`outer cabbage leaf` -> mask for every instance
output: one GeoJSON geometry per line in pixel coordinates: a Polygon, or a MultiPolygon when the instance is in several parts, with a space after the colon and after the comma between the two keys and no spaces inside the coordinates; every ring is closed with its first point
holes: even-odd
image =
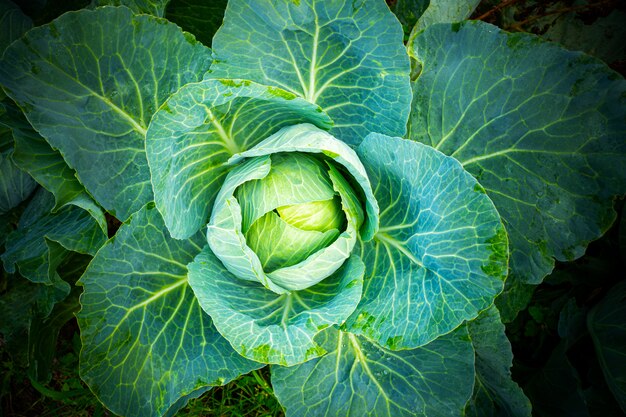
{"type": "Polygon", "coordinates": [[[432,146],[455,158],[478,179],[498,209],[507,228],[511,243],[511,279],[533,284],[540,283],[554,266],[554,260],[572,260],[582,255],[588,242],[601,236],[615,219],[611,198],[626,191],[626,123],[626,82],[601,62],[584,54],[567,51],[528,34],[508,34],[486,23],[470,23],[433,25],[417,36],[409,46],[410,53],[422,64],[423,69],[413,87],[414,95],[409,137],[432,146]]]}
{"type": "Polygon", "coordinates": [[[92,255],[105,243],[106,236],[94,218],[81,208],[74,206],[67,206],[54,213],[50,213],[54,206],[54,197],[44,189],[39,189],[30,201],[27,207],[20,218],[18,228],[7,237],[6,249],[1,258],[5,269],[11,273],[15,272],[17,267],[22,275],[33,282],[52,284],[58,279],[56,270],[69,251],[92,255]]]}
{"type": "Polygon", "coordinates": [[[4,214],[24,201],[32,192],[36,188],[37,184],[28,174],[17,167],[11,157],[13,152],[7,151],[0,153],[0,214],[4,214]]]}
{"type": "Polygon", "coordinates": [[[98,223],[105,234],[107,233],[107,227],[106,220],[101,208],[93,201],[75,175],[75,171],[68,167],[60,153],[54,150],[50,146],[32,127],[24,117],[20,110],[15,105],[8,103],[0,103],[2,107],[6,110],[6,114],[0,117],[0,125],[8,126],[11,130],[15,148],[13,154],[12,159],[18,167],[27,172],[40,184],[55,196],[55,204],[52,211],[56,211],[67,204],[73,204],[89,212],[98,223]]]}
{"type": "Polygon", "coordinates": [[[164,16],[166,7],[170,0],[92,0],[91,5],[95,7],[102,6],[125,6],[131,9],[135,14],[148,14],[160,17],[164,16]]]}
{"type": "Polygon", "coordinates": [[[173,238],[187,238],[206,224],[215,198],[229,169],[226,163],[233,154],[246,150],[283,127],[302,122],[311,122],[325,128],[331,124],[330,119],[319,108],[292,94],[274,87],[268,87],[245,80],[206,80],[199,83],[189,84],[173,95],[156,113],[148,129],[146,148],[151,171],[156,204],[173,238]]]}
{"type": "Polygon", "coordinates": [[[366,266],[363,298],[356,311],[345,324],[347,330],[367,337],[392,350],[413,348],[426,344],[458,327],[463,321],[472,319],[492,304],[495,297],[502,289],[507,270],[508,253],[506,232],[492,203],[476,180],[460,166],[456,160],[419,143],[371,133],[356,150],[367,171],[381,211],[379,230],[372,241],[361,243],[361,256],[366,266]]]}
{"type": "Polygon", "coordinates": [[[272,382],[277,398],[286,409],[286,417],[327,417],[342,416],[351,417],[452,416],[461,415],[464,405],[470,397],[474,375],[474,356],[465,325],[457,330],[434,341],[426,346],[414,350],[390,351],[352,334],[330,329],[319,335],[320,343],[329,353],[324,356],[293,367],[271,366],[272,382]]]}
{"type": "Polygon", "coordinates": [[[282,0],[276,1],[264,0],[252,2],[245,0],[230,0],[225,14],[223,26],[216,33],[212,46],[217,60],[211,69],[210,77],[244,78],[280,87],[318,105],[328,113],[335,123],[330,133],[349,144],[356,145],[372,130],[392,135],[405,135],[410,100],[409,89],[409,61],[402,44],[403,32],[399,23],[382,0],[332,1],[316,1],[310,0],[292,1],[282,0]]]}
{"type": "Polygon", "coordinates": [[[146,129],[152,115],[165,99],[182,85],[197,80],[210,64],[210,51],[174,25],[147,15],[135,15],[127,8],[104,7],[99,9],[68,12],[49,24],[35,28],[9,47],[0,61],[0,81],[8,95],[17,102],[34,128],[61,154],[92,196],[106,209],[123,220],[153,198],[144,148],[146,129]]]}
{"type": "Polygon", "coordinates": [[[530,402],[521,389],[511,378],[510,369],[512,365],[513,354],[497,309],[493,306],[481,314],[477,319],[468,323],[467,325],[476,357],[475,365],[476,373],[473,396],[466,408],[466,416],[471,417],[495,417],[499,416],[520,417],[531,417],[531,406],[530,402]]]}
{"type": "Polygon", "coordinates": [[[170,0],[167,5],[166,10],[166,18],[171,21],[179,25],[182,29],[195,35],[197,39],[207,46],[211,46],[213,36],[223,22],[224,13],[227,5],[228,0],[213,0],[209,1],[203,0],[170,0]]]}
{"type": "Polygon", "coordinates": [[[439,23],[459,22],[468,18],[479,4],[481,0],[438,0],[431,1],[426,9],[419,18],[411,33],[412,38],[420,31],[431,25],[439,23]]]}
{"type": "Polygon", "coordinates": [[[313,337],[326,327],[343,322],[355,308],[361,296],[364,265],[357,256],[350,257],[335,274],[306,290],[277,294],[267,289],[259,283],[241,280],[227,271],[217,257],[206,247],[189,266],[189,281],[202,308],[213,318],[215,325],[221,333],[241,355],[259,362],[278,364],[289,366],[301,363],[324,354],[325,350],[314,341],[313,337]]]}
{"type": "Polygon", "coordinates": [[[608,386],[623,411],[626,413],[626,325],[624,318],[626,311],[626,282],[621,282],[611,289],[602,301],[593,308],[587,317],[587,327],[592,338],[597,356],[608,386]]]}
{"type": "Polygon", "coordinates": [[[147,206],[136,213],[96,255],[79,282],[85,287],[81,299],[82,309],[78,315],[83,347],[81,352],[80,373],[99,399],[116,414],[139,416],[160,416],[168,413],[172,415],[187,402],[180,397],[188,399],[198,395],[213,385],[220,385],[261,366],[238,355],[212,325],[211,318],[202,311],[187,281],[187,264],[200,252],[203,235],[197,235],[188,240],[181,241],[170,238],[159,213],[154,207],[147,206]]]}

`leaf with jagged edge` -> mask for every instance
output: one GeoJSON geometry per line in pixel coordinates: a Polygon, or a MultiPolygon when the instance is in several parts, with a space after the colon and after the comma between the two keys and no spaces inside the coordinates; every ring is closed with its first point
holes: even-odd
{"type": "Polygon", "coordinates": [[[406,122],[410,105],[409,62],[403,43],[402,27],[383,0],[359,0],[350,2],[305,0],[293,1],[281,0],[277,1],[263,0],[252,3],[246,0],[230,0],[224,18],[224,23],[215,35],[212,45],[216,60],[207,77],[243,78],[282,88],[320,106],[336,123],[330,131],[336,137],[352,145],[358,145],[369,132],[374,131],[392,135],[405,135],[406,122]]]}
{"type": "Polygon", "coordinates": [[[393,138],[378,134],[370,134],[356,150],[367,172],[381,210],[379,230],[372,241],[361,243],[361,256],[366,266],[363,299],[345,325],[346,330],[368,337],[384,347],[394,350],[421,346],[458,327],[463,321],[473,319],[492,304],[495,297],[502,289],[507,270],[508,251],[506,233],[494,205],[473,177],[463,169],[457,161],[425,145],[400,138],[393,138]]]}
{"type": "Polygon", "coordinates": [[[199,41],[208,46],[211,46],[213,36],[223,22],[224,13],[227,5],[228,0],[213,0],[209,1],[203,0],[170,0],[166,8],[165,17],[169,20],[177,24],[184,30],[194,34],[199,41]]]}
{"type": "Polygon", "coordinates": [[[95,256],[79,282],[85,288],[80,300],[82,308],[78,315],[82,344],[80,371],[82,377],[101,401],[116,414],[143,416],[173,415],[188,400],[207,390],[210,386],[221,385],[249,371],[260,368],[262,364],[250,361],[237,354],[215,328],[210,317],[204,313],[188,283],[187,266],[200,251],[205,238],[201,233],[188,240],[175,240],[170,237],[158,211],[150,204],[133,215],[95,256]]]}
{"type": "Polygon", "coordinates": [[[469,417],[495,417],[499,416],[520,417],[531,417],[531,406],[530,402],[521,389],[511,378],[511,369],[513,358],[511,345],[506,336],[504,326],[501,321],[499,311],[493,306],[486,310],[475,320],[468,322],[467,326],[476,357],[475,364],[476,376],[472,398],[466,407],[465,413],[469,417]]]}
{"type": "Polygon", "coordinates": [[[106,235],[94,218],[86,211],[74,205],[70,205],[62,208],[53,213],[54,201],[53,195],[40,187],[28,204],[19,221],[17,229],[8,235],[5,245],[5,250],[1,257],[5,270],[11,273],[16,272],[16,267],[23,276],[35,283],[46,283],[52,285],[57,278],[56,269],[65,258],[69,251],[90,255],[94,255],[106,240],[106,235]]]}
{"type": "Polygon", "coordinates": [[[137,14],[149,14],[158,17],[164,17],[166,7],[171,0],[92,0],[91,5],[92,7],[109,6],[123,6],[127,7],[137,14]]]}
{"type": "Polygon", "coordinates": [[[126,7],[104,7],[94,10],[84,10],[66,13],[51,23],[31,30],[7,49],[0,63],[0,82],[9,96],[15,100],[35,129],[60,153],[71,168],[75,169],[79,180],[98,203],[122,221],[153,198],[145,152],[145,134],[152,115],[168,96],[188,82],[197,81],[208,68],[211,60],[210,51],[175,25],[149,15],[135,15],[126,7]]]}
{"type": "Polygon", "coordinates": [[[75,176],[75,171],[68,166],[59,152],[52,149],[45,139],[35,131],[25,118],[19,109],[12,103],[2,102],[0,106],[6,112],[0,116],[0,124],[9,128],[14,142],[14,150],[12,156],[13,163],[26,172],[37,182],[54,195],[55,199],[55,204],[52,211],[56,211],[65,205],[72,204],[82,208],[90,213],[99,224],[104,233],[107,233],[107,225],[103,211],[91,198],[75,176]]]}
{"type": "Polygon", "coordinates": [[[437,417],[461,415],[464,407],[471,395],[474,376],[474,354],[465,326],[460,328],[420,348],[409,350],[393,351],[382,348],[358,336],[331,328],[320,334],[319,341],[322,347],[328,351],[326,355],[293,367],[271,366],[272,386],[279,401],[286,409],[286,417],[405,417],[422,416],[437,417]]]}
{"type": "Polygon", "coordinates": [[[413,37],[420,31],[431,25],[439,23],[449,23],[462,21],[468,18],[476,8],[481,0],[437,0],[429,2],[428,6],[420,16],[412,30],[410,37],[413,37]]]}
{"type": "MultiPolygon", "coordinates": [[[[615,219],[612,197],[626,192],[626,122],[626,82],[600,61],[580,53],[567,51],[556,45],[527,34],[509,34],[483,22],[468,22],[459,24],[443,24],[430,26],[409,44],[409,52],[422,66],[422,71],[413,86],[414,98],[409,130],[410,138],[430,145],[455,158],[478,179],[502,216],[510,239],[511,254],[509,279],[536,285],[553,269],[555,259],[562,261],[575,259],[582,255],[588,243],[602,235],[615,219]]],[[[519,303],[505,303],[514,308],[519,303]]]]}

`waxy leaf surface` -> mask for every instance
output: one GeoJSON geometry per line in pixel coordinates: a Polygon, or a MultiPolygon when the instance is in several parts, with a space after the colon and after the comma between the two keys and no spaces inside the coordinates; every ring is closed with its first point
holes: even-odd
{"type": "Polygon", "coordinates": [[[227,271],[207,246],[189,266],[189,281],[200,304],[213,319],[217,328],[241,355],[259,362],[279,364],[288,366],[297,364],[324,354],[325,350],[312,339],[323,329],[343,322],[355,308],[361,296],[364,266],[357,256],[350,257],[336,273],[317,284],[304,290],[278,294],[271,291],[259,283],[239,279],[227,271]]]}
{"type": "Polygon", "coordinates": [[[36,283],[54,284],[57,279],[56,269],[63,260],[69,251],[92,255],[105,243],[106,236],[100,226],[90,214],[81,208],[74,206],[67,206],[51,214],[54,207],[54,198],[52,194],[40,188],[31,200],[20,218],[17,229],[7,236],[6,249],[1,258],[5,269],[11,273],[15,272],[17,267],[23,276],[36,283]]]}
{"type": "Polygon", "coordinates": [[[496,206],[506,226],[511,246],[510,279],[538,285],[554,266],[554,260],[567,261],[581,256],[589,242],[601,236],[615,219],[612,197],[626,192],[626,82],[601,62],[584,54],[567,51],[556,45],[527,34],[509,34],[483,22],[432,25],[414,38],[408,51],[423,67],[413,86],[414,96],[409,132],[410,138],[427,144],[459,160],[465,169],[476,177],[496,206]]]}
{"type": "Polygon", "coordinates": [[[187,264],[200,252],[204,239],[201,234],[184,241],[171,239],[158,211],[149,205],[135,214],[97,254],[79,282],[85,286],[81,299],[82,309],[78,315],[82,342],[80,369],[81,376],[105,405],[117,414],[139,416],[160,416],[168,413],[173,414],[184,404],[179,398],[195,394],[213,385],[220,385],[263,365],[247,360],[236,353],[214,327],[210,317],[204,313],[187,282],[187,264]]]}
{"type": "Polygon", "coordinates": [[[357,417],[405,417],[422,416],[437,417],[461,415],[464,406],[470,396],[474,374],[473,350],[464,325],[461,328],[432,342],[426,346],[412,350],[390,351],[353,334],[341,332],[333,328],[327,330],[319,336],[321,346],[328,351],[327,355],[293,367],[271,366],[272,382],[278,400],[285,406],[287,417],[332,417],[336,416],[357,417]]]}
{"type": "Polygon", "coordinates": [[[363,299],[345,325],[347,330],[365,336],[390,349],[414,348],[423,345],[456,328],[465,320],[470,320],[492,304],[495,297],[502,289],[507,270],[507,238],[498,213],[482,188],[470,174],[464,171],[457,161],[425,145],[402,139],[371,133],[356,150],[367,171],[376,199],[381,208],[380,227],[373,240],[361,243],[361,256],[366,266],[363,299]]]}
{"type": "Polygon", "coordinates": [[[14,141],[14,151],[12,157],[15,164],[34,178],[37,182],[54,195],[55,199],[53,212],[68,204],[72,204],[82,208],[90,213],[99,224],[104,233],[107,233],[107,226],[105,217],[101,208],[96,204],[76,177],[76,173],[67,164],[59,152],[52,149],[47,141],[36,132],[24,117],[20,110],[13,103],[0,103],[7,112],[0,117],[0,124],[9,127],[14,141]]]}
{"type": "Polygon", "coordinates": [[[214,37],[212,47],[217,59],[208,77],[245,78],[284,89],[318,105],[328,113],[335,123],[331,133],[351,145],[358,145],[369,132],[375,131],[392,135],[405,135],[410,100],[409,87],[409,60],[402,43],[403,35],[401,26],[382,0],[362,0],[350,2],[305,0],[297,1],[263,1],[230,0],[226,11],[223,24],[214,37]]]}
{"type": "Polygon", "coordinates": [[[9,96],[17,102],[34,128],[56,149],[76,172],[79,179],[96,201],[122,221],[153,198],[144,148],[147,126],[153,114],[169,95],[188,82],[197,81],[210,64],[210,51],[174,25],[147,15],[134,15],[126,7],[105,7],[99,9],[66,13],[51,23],[31,30],[7,49],[0,63],[0,82],[9,96]]]}
{"type": "Polygon", "coordinates": [[[226,163],[232,155],[246,150],[285,126],[306,122],[328,127],[331,121],[318,107],[285,91],[244,80],[219,80],[211,79],[185,86],[170,98],[155,115],[149,127],[146,148],[151,171],[156,204],[174,238],[187,238],[207,224],[215,198],[230,167],[226,163]]]}

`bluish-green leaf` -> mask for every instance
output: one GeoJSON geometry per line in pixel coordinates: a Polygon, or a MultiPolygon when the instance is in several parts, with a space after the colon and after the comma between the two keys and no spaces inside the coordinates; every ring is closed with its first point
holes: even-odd
{"type": "Polygon", "coordinates": [[[358,257],[353,256],[333,275],[305,290],[281,294],[276,294],[258,283],[238,279],[226,270],[217,257],[206,247],[189,266],[189,281],[202,308],[213,318],[215,325],[221,333],[241,355],[259,362],[287,365],[294,365],[326,353],[312,338],[325,327],[343,322],[355,308],[360,298],[362,289],[363,265],[358,257]]]}
{"type": "Polygon", "coordinates": [[[16,271],[16,265],[22,275],[33,282],[53,284],[56,279],[56,269],[67,255],[68,251],[72,251],[84,254],[94,255],[106,240],[106,235],[91,215],[79,207],[73,206],[64,207],[55,213],[51,213],[54,206],[54,197],[44,189],[39,189],[33,197],[21,217],[17,229],[10,234],[7,238],[5,251],[1,257],[5,270],[12,273],[16,271]]]}
{"type": "Polygon", "coordinates": [[[324,356],[293,367],[271,366],[272,382],[277,398],[286,409],[286,417],[367,417],[460,416],[471,394],[474,375],[474,355],[465,326],[432,342],[426,346],[414,350],[390,351],[352,334],[330,329],[320,335],[320,343],[329,353],[324,356]]]}
{"type": "Polygon", "coordinates": [[[217,60],[211,70],[211,77],[245,78],[282,88],[321,106],[336,123],[331,132],[338,138],[352,145],[358,145],[369,132],[375,131],[392,135],[405,135],[410,101],[409,86],[409,61],[403,46],[403,30],[383,0],[331,1],[298,0],[260,1],[230,0],[226,11],[223,25],[215,35],[212,46],[217,60]]]}
{"type": "Polygon", "coordinates": [[[608,292],[604,299],[593,308],[587,317],[587,326],[592,338],[597,356],[608,386],[622,410],[626,413],[626,323],[624,319],[626,315],[626,282],[620,282],[608,292]]]}
{"type": "Polygon", "coordinates": [[[429,4],[425,11],[420,15],[415,26],[412,31],[411,38],[420,31],[431,25],[439,23],[444,23],[459,22],[468,18],[472,13],[480,2],[480,0],[432,0],[429,4]]]}
{"type": "Polygon", "coordinates": [[[7,49],[0,63],[0,81],[9,96],[17,102],[34,128],[60,153],[92,196],[106,209],[122,220],[153,198],[144,148],[145,134],[152,115],[165,99],[184,84],[198,80],[210,64],[210,51],[174,25],[148,15],[134,15],[126,7],[105,7],[98,9],[66,13],[50,24],[33,29],[7,49]]]}
{"type": "Polygon", "coordinates": [[[363,298],[358,308],[345,325],[349,331],[366,336],[383,346],[394,350],[421,346],[458,327],[463,321],[472,319],[492,304],[495,297],[502,289],[507,270],[507,238],[498,213],[480,185],[455,159],[446,156],[425,145],[407,140],[371,133],[356,150],[367,171],[381,209],[380,228],[372,241],[362,243],[362,257],[366,267],[363,298]]]}
{"type": "Polygon", "coordinates": [[[417,36],[409,47],[410,52],[424,67],[413,87],[414,95],[409,137],[432,146],[455,158],[477,178],[497,207],[507,228],[511,244],[511,279],[537,285],[554,266],[554,258],[563,261],[574,259],[582,255],[588,242],[601,236],[615,219],[612,197],[626,192],[626,82],[601,62],[583,54],[568,51],[527,34],[508,34],[486,23],[471,23],[433,25],[417,36]]]}
{"type": "Polygon", "coordinates": [[[80,281],[85,288],[81,299],[82,309],[78,316],[83,346],[81,353],[81,375],[99,399],[116,414],[139,416],[162,416],[172,407],[177,409],[182,405],[179,400],[209,386],[220,385],[261,366],[238,355],[220,335],[212,324],[211,318],[202,311],[187,281],[187,265],[200,251],[204,238],[200,233],[190,240],[181,241],[170,238],[160,215],[156,209],[148,206],[137,212],[97,254],[80,281]]]}
{"type": "Polygon", "coordinates": [[[521,389],[511,378],[510,369],[512,365],[513,354],[497,309],[493,306],[481,314],[476,320],[469,322],[467,326],[476,357],[475,364],[476,374],[473,397],[466,407],[466,416],[471,417],[496,417],[500,416],[517,417],[531,417],[531,405],[521,389]]]}
{"type": "Polygon", "coordinates": [[[131,9],[135,14],[148,14],[160,17],[164,16],[166,7],[170,0],[92,0],[91,5],[95,7],[102,6],[125,6],[131,9]]]}
{"type": "Polygon", "coordinates": [[[187,238],[206,224],[216,196],[229,169],[226,163],[232,155],[246,150],[283,127],[303,122],[310,122],[322,127],[328,127],[331,121],[319,108],[285,91],[244,80],[206,80],[199,83],[187,85],[169,99],[155,115],[149,127],[146,148],[151,171],[156,203],[172,236],[176,238],[187,238]]]}
{"type": "Polygon", "coordinates": [[[55,199],[54,211],[68,204],[72,204],[82,208],[90,213],[98,223],[106,235],[107,225],[103,211],[91,198],[75,176],[75,171],[68,166],[59,152],[52,149],[48,143],[35,131],[15,105],[7,103],[0,103],[7,112],[0,119],[0,125],[4,124],[10,128],[15,147],[12,158],[16,165],[30,175],[40,184],[54,195],[55,199]]]}
{"type": "Polygon", "coordinates": [[[207,46],[211,46],[213,36],[221,25],[223,20],[224,14],[228,1],[226,0],[213,0],[209,1],[203,0],[170,0],[167,5],[165,18],[177,24],[184,30],[194,34],[197,39],[207,46]]]}

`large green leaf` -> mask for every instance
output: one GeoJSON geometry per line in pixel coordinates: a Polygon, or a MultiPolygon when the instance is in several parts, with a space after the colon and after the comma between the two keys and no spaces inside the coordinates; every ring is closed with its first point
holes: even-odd
{"type": "Polygon", "coordinates": [[[293,367],[271,366],[272,382],[277,398],[285,408],[288,417],[365,417],[459,416],[471,394],[474,375],[474,355],[465,326],[432,342],[426,346],[414,350],[390,351],[352,334],[330,329],[321,334],[320,343],[329,353],[324,356],[293,367]]]}
{"type": "Polygon", "coordinates": [[[328,326],[342,323],[355,308],[361,296],[364,268],[360,258],[353,256],[333,275],[306,290],[277,294],[269,290],[257,282],[245,281],[237,278],[226,270],[218,258],[206,247],[189,266],[189,281],[201,306],[213,319],[216,327],[240,354],[256,361],[291,366],[324,354],[325,350],[312,339],[315,335],[328,326]]]}
{"type": "Polygon", "coordinates": [[[108,5],[113,6],[125,6],[131,9],[134,13],[141,14],[150,14],[159,17],[164,17],[166,7],[170,0],[92,0],[91,5],[95,7],[108,5]]]}
{"type": "Polygon", "coordinates": [[[187,85],[171,97],[156,113],[148,129],[146,149],[151,171],[156,203],[172,236],[176,238],[187,238],[206,224],[216,195],[229,168],[226,163],[232,155],[246,150],[283,127],[302,122],[311,122],[323,127],[330,126],[330,120],[319,108],[285,91],[244,80],[206,80],[202,82],[187,85]]]}
{"type": "Polygon", "coordinates": [[[399,23],[382,0],[361,0],[350,2],[336,0],[328,1],[300,0],[258,1],[230,0],[226,11],[223,24],[214,37],[212,46],[217,60],[211,70],[213,77],[245,78],[282,88],[321,106],[336,123],[331,131],[336,137],[352,145],[357,145],[371,130],[392,135],[404,135],[410,102],[409,85],[409,61],[402,43],[403,33],[399,23]]]}
{"type": "Polygon", "coordinates": [[[509,34],[485,23],[433,25],[417,36],[409,47],[410,52],[424,67],[413,87],[414,95],[409,137],[430,145],[455,158],[477,178],[497,207],[507,228],[511,244],[511,279],[537,285],[554,266],[554,260],[572,260],[582,255],[588,242],[601,236],[615,219],[611,197],[626,192],[626,122],[626,82],[601,62],[583,54],[568,51],[527,34],[509,34]]]}
{"type": "Polygon", "coordinates": [[[499,416],[518,417],[531,417],[531,405],[521,389],[511,378],[511,369],[513,357],[510,344],[505,334],[505,329],[497,309],[493,306],[481,314],[478,318],[467,325],[476,357],[475,364],[476,376],[473,396],[466,409],[466,416],[471,417],[495,417],[499,416]]]}
{"type": "Polygon", "coordinates": [[[472,319],[492,304],[495,297],[502,289],[507,269],[507,237],[494,206],[475,179],[463,169],[457,161],[420,143],[371,133],[356,150],[367,171],[381,209],[380,228],[372,241],[362,243],[362,257],[366,266],[363,300],[345,325],[349,331],[366,336],[382,346],[393,350],[421,346],[458,327],[463,321],[472,319]]]}
{"type": "Polygon", "coordinates": [[[57,277],[56,269],[66,256],[69,251],[92,255],[105,243],[106,236],[93,217],[81,208],[74,206],[66,206],[55,213],[51,213],[54,206],[54,197],[44,189],[39,189],[30,201],[19,221],[18,228],[7,237],[6,249],[1,258],[5,269],[13,274],[18,267],[21,274],[33,282],[53,284],[57,277]]]}
{"type": "Polygon", "coordinates": [[[35,129],[61,154],[93,197],[106,209],[122,220],[153,198],[144,148],[145,135],[150,118],[167,97],[184,84],[198,80],[210,64],[210,51],[174,25],[147,15],[134,15],[126,7],[105,7],[99,9],[66,13],[50,24],[33,29],[7,49],[0,63],[0,81],[9,96],[18,103],[35,129]]]}
{"type": "Polygon", "coordinates": [[[4,214],[26,199],[30,195],[37,185],[37,184],[28,174],[17,167],[11,158],[12,152],[8,151],[0,153],[0,214],[4,214]]]}
{"type": "Polygon", "coordinates": [[[209,1],[203,0],[170,0],[166,8],[166,18],[171,21],[179,25],[182,29],[195,35],[197,39],[207,46],[211,46],[213,36],[221,25],[223,20],[224,14],[228,1],[226,0],[213,0],[209,1]]]}
{"type": "Polygon", "coordinates": [[[78,316],[83,346],[81,353],[81,375],[101,401],[116,414],[138,416],[160,416],[168,412],[172,414],[185,403],[179,399],[214,385],[221,385],[262,365],[247,360],[238,355],[220,335],[212,324],[211,318],[203,312],[187,282],[187,264],[200,252],[203,236],[197,235],[189,240],[181,241],[170,238],[159,213],[154,207],[147,206],[136,213],[98,253],[80,280],[85,289],[81,299],[82,309],[78,316]]]}
{"type": "MultiPolygon", "coordinates": [[[[13,41],[21,36],[33,26],[32,20],[22,12],[18,6],[10,0],[0,0],[0,57],[4,51],[13,41]]],[[[6,96],[0,87],[0,101],[6,96]]]]}
{"type": "Polygon", "coordinates": [[[11,130],[15,148],[12,157],[16,165],[29,174],[40,184],[54,195],[55,199],[54,211],[68,204],[79,206],[89,212],[99,224],[105,234],[107,231],[106,220],[101,208],[93,201],[75,175],[75,171],[68,166],[59,152],[54,150],[50,146],[32,127],[21,112],[13,103],[0,103],[2,107],[6,110],[6,114],[0,117],[0,125],[8,126],[11,130]]]}
{"type": "Polygon", "coordinates": [[[624,319],[626,315],[626,282],[621,282],[611,289],[602,301],[591,310],[587,318],[587,326],[592,338],[597,356],[608,386],[623,411],[626,413],[626,323],[624,319]]]}
{"type": "Polygon", "coordinates": [[[416,24],[412,30],[411,37],[415,36],[418,32],[433,24],[442,23],[457,22],[462,21],[468,18],[479,4],[481,0],[437,0],[435,1],[430,1],[428,6],[425,10],[419,17],[416,24]]]}

